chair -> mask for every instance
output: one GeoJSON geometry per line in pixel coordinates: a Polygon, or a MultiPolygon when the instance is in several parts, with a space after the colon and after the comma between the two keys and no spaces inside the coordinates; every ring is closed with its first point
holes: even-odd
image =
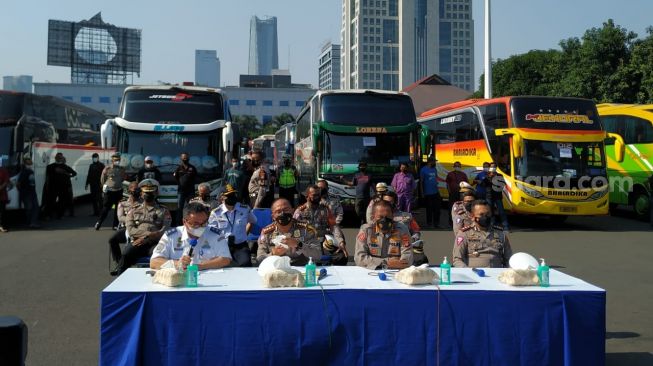
{"type": "Polygon", "coordinates": [[[251,211],[257,219],[257,223],[253,225],[251,230],[247,238],[248,241],[257,241],[262,229],[272,223],[271,209],[267,208],[256,208],[251,211]]]}

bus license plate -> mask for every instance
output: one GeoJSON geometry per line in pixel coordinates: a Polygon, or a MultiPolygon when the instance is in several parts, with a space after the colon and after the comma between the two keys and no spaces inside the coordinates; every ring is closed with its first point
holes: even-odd
{"type": "Polygon", "coordinates": [[[578,210],[576,206],[560,206],[559,209],[560,212],[565,213],[574,213],[578,210]]]}

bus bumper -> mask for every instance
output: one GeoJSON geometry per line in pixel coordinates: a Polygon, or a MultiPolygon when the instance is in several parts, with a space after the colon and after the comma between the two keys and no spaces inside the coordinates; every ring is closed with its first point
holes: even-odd
{"type": "Polygon", "coordinates": [[[533,215],[533,214],[548,215],[581,216],[590,216],[607,215],[609,210],[608,194],[596,200],[574,201],[570,200],[566,201],[535,199],[527,195],[516,191],[511,200],[504,195],[503,201],[505,209],[511,213],[533,215]]]}

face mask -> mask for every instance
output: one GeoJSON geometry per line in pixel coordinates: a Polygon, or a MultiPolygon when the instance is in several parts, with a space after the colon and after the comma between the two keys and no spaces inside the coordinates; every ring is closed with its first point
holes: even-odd
{"type": "Polygon", "coordinates": [[[32,170],[33,169],[33,165],[31,164],[29,165],[25,165],[25,168],[28,169],[32,170]]]}
{"type": "Polygon", "coordinates": [[[276,220],[280,225],[284,226],[289,225],[292,219],[292,214],[288,213],[282,213],[281,215],[277,216],[276,220]]]}
{"type": "Polygon", "coordinates": [[[291,165],[290,161],[285,161],[284,164],[284,166],[289,167],[291,165]]]}
{"type": "Polygon", "coordinates": [[[207,195],[200,195],[200,198],[204,201],[208,201],[210,198],[210,194],[205,194],[207,195]]]}
{"type": "Polygon", "coordinates": [[[143,196],[144,201],[150,203],[154,202],[156,195],[155,197],[154,193],[149,192],[145,192],[143,196]]]}
{"type": "Polygon", "coordinates": [[[93,160],[92,161],[95,163],[97,163],[99,160],[100,159],[95,157],[91,159],[93,160]]]}
{"type": "Polygon", "coordinates": [[[237,162],[232,162],[232,164],[231,164],[233,168],[237,168],[238,164],[237,162]]]}
{"type": "Polygon", "coordinates": [[[153,167],[153,164],[151,163],[147,163],[146,162],[145,167],[149,169],[153,167]]]}
{"type": "Polygon", "coordinates": [[[135,199],[139,198],[140,194],[140,191],[138,190],[134,190],[136,191],[132,191],[131,190],[130,195],[135,199]]]}
{"type": "Polygon", "coordinates": [[[115,167],[118,167],[120,163],[120,161],[112,161],[112,165],[115,167]]]}
{"type": "Polygon", "coordinates": [[[484,172],[488,172],[489,171],[489,167],[484,167],[483,170],[484,172]]]}
{"type": "Polygon", "coordinates": [[[313,198],[310,200],[311,204],[316,205],[318,205],[320,203],[321,199],[321,197],[317,196],[319,197],[313,198]]]}
{"type": "Polygon", "coordinates": [[[188,164],[189,160],[190,159],[182,159],[181,161],[183,162],[181,163],[188,164]]]}
{"type": "Polygon", "coordinates": [[[322,197],[328,197],[328,188],[322,188],[320,191],[321,198],[322,197]]]}
{"type": "Polygon", "coordinates": [[[229,195],[225,198],[224,203],[229,206],[234,206],[237,202],[237,198],[235,194],[230,194],[232,195],[229,195]]]}
{"type": "Polygon", "coordinates": [[[64,163],[63,160],[57,160],[56,163],[59,164],[63,164],[64,163]]]}
{"type": "Polygon", "coordinates": [[[461,170],[461,168],[459,167],[455,167],[454,170],[458,172],[462,171],[461,170]]]}
{"type": "Polygon", "coordinates": [[[391,230],[392,228],[392,220],[386,217],[383,217],[378,220],[377,221],[377,225],[379,226],[380,230],[386,232],[391,230]]]}
{"type": "Polygon", "coordinates": [[[359,171],[364,172],[366,171],[366,167],[359,167],[359,171]]]}
{"type": "Polygon", "coordinates": [[[252,166],[254,167],[258,167],[260,166],[260,162],[258,161],[252,161],[252,166]]]}
{"type": "Polygon", "coordinates": [[[202,227],[194,228],[186,228],[188,233],[193,236],[198,237],[198,238],[202,236],[206,229],[206,226],[200,226],[202,227]]]}
{"type": "Polygon", "coordinates": [[[467,212],[471,212],[472,207],[472,203],[471,202],[469,203],[464,203],[464,207],[467,212]]]}
{"type": "Polygon", "coordinates": [[[478,218],[477,223],[482,227],[487,227],[490,225],[491,221],[491,216],[489,215],[482,215],[478,218]]]}

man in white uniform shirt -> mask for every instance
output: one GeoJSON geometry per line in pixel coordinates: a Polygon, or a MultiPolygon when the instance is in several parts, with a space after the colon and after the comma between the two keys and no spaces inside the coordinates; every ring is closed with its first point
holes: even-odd
{"type": "Polygon", "coordinates": [[[164,234],[155,248],[151,258],[150,265],[151,269],[158,269],[169,260],[173,260],[177,268],[181,267],[185,269],[189,264],[197,264],[200,270],[221,268],[227,266],[231,263],[231,257],[227,243],[227,239],[222,230],[214,227],[207,228],[209,214],[208,208],[200,203],[193,202],[186,205],[183,211],[183,225],[169,230],[164,234]],[[190,256],[190,239],[197,239],[197,243],[190,256]]]}

